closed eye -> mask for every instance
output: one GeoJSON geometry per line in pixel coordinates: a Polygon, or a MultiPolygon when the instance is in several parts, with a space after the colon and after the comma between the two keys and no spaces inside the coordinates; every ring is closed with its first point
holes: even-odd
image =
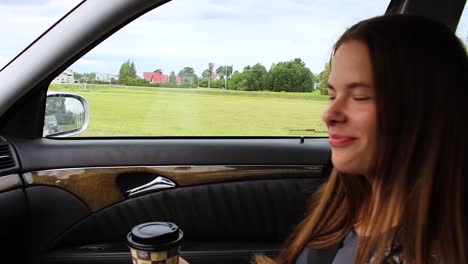
{"type": "Polygon", "coordinates": [[[357,101],[362,101],[369,100],[372,98],[370,97],[354,97],[353,99],[357,101]]]}

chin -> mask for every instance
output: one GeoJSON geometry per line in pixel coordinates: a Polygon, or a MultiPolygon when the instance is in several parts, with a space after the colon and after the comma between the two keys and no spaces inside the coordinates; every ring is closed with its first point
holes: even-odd
{"type": "Polygon", "coordinates": [[[365,173],[365,169],[361,168],[358,166],[353,166],[352,162],[350,161],[334,161],[332,158],[332,163],[334,167],[338,172],[346,174],[357,175],[361,175],[365,173]]]}
{"type": "Polygon", "coordinates": [[[351,170],[348,170],[344,169],[346,170],[335,169],[340,173],[350,175],[363,175],[363,173],[359,171],[350,169],[351,170]]]}

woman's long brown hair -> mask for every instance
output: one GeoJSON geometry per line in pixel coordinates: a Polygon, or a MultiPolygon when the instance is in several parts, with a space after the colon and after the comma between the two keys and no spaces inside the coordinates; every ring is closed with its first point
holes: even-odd
{"type": "Polygon", "coordinates": [[[404,15],[378,17],[362,21],[348,29],[335,44],[334,52],[346,41],[360,41],[368,47],[372,64],[377,108],[377,143],[374,165],[371,175],[346,175],[333,170],[327,183],[315,194],[308,214],[286,241],[283,249],[276,259],[257,256],[253,262],[267,263],[292,264],[304,248],[323,249],[333,246],[340,242],[358,221],[364,229],[365,238],[360,238],[355,263],[366,263],[372,255],[377,257],[377,263],[381,263],[385,247],[395,236],[392,232],[397,224],[397,235],[402,245],[404,258],[409,263],[419,264],[428,263],[431,257],[435,256],[439,263],[468,263],[467,232],[467,160],[465,151],[467,144],[468,132],[467,128],[468,82],[467,54],[464,46],[450,30],[443,25],[421,17],[404,15]]]}

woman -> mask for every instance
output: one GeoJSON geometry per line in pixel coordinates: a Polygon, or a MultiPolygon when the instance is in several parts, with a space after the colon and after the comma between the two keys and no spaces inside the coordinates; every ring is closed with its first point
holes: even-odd
{"type": "Polygon", "coordinates": [[[346,264],[344,263],[468,263],[466,203],[467,162],[465,155],[468,134],[464,103],[467,103],[468,73],[466,49],[453,33],[443,25],[420,17],[399,15],[378,17],[363,21],[348,29],[336,43],[332,57],[328,89],[331,102],[322,117],[329,129],[334,169],[328,181],[316,195],[309,214],[299,225],[287,241],[284,248],[275,261],[261,256],[255,258],[255,263],[319,263],[346,264]]]}

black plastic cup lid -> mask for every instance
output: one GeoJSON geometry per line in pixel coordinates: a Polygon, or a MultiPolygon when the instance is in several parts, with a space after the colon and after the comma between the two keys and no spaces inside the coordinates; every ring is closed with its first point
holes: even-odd
{"type": "Polygon", "coordinates": [[[128,233],[127,238],[127,242],[129,247],[139,250],[152,251],[158,251],[167,250],[172,248],[180,244],[183,237],[183,232],[174,223],[166,222],[148,222],[136,226],[128,233]]]}

